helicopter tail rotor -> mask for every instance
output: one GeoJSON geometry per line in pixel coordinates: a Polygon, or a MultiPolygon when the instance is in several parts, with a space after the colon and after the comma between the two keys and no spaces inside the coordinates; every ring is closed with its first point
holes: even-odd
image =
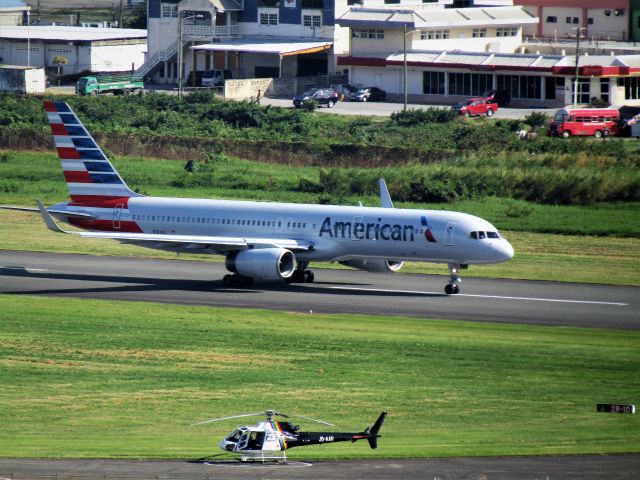
{"type": "Polygon", "coordinates": [[[388,412],[383,411],[378,418],[373,426],[374,427],[368,427],[365,431],[366,437],[368,441],[371,448],[376,450],[377,446],[377,440],[380,436],[378,433],[380,429],[383,424],[388,412]]]}

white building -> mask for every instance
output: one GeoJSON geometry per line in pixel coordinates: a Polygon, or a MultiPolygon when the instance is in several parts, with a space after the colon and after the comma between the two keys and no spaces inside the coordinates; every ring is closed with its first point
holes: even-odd
{"type": "Polygon", "coordinates": [[[139,68],[144,62],[145,53],[147,49],[146,30],[128,29],[94,28],[59,26],[15,26],[0,28],[0,63],[41,67],[55,67],[54,58],[60,55],[66,58],[67,64],[61,66],[64,74],[86,71],[124,71],[139,68]]]}
{"type": "Polygon", "coordinates": [[[23,24],[26,17],[31,9],[23,0],[0,0],[0,28],[3,26],[15,26],[23,24]]]}

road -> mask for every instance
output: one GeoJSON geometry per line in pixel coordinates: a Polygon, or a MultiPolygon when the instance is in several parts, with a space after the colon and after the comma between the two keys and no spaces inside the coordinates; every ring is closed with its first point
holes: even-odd
{"type": "Polygon", "coordinates": [[[15,480],[31,479],[36,480],[78,480],[108,478],[121,480],[132,479],[164,479],[221,480],[288,479],[325,480],[329,479],[408,480],[426,479],[441,480],[515,480],[600,480],[604,479],[635,480],[640,472],[640,455],[636,454],[619,455],[554,456],[538,457],[497,457],[397,460],[328,461],[310,463],[298,461],[284,465],[266,464],[241,464],[237,462],[221,461],[207,463],[194,461],[158,461],[106,460],[0,459],[0,477],[15,480]]]}
{"type": "Polygon", "coordinates": [[[316,281],[312,284],[259,284],[247,289],[223,288],[221,280],[226,272],[222,263],[43,253],[0,251],[0,293],[31,294],[234,307],[252,307],[286,311],[322,313],[355,313],[371,315],[394,315],[421,318],[439,318],[526,324],[639,330],[640,326],[640,288],[548,282],[463,278],[463,292],[452,297],[442,293],[448,277],[436,275],[391,274],[386,275],[346,270],[316,269],[316,281]]]}
{"type": "MultiPolygon", "coordinates": [[[[386,102],[338,102],[333,109],[324,107],[316,109],[317,112],[345,115],[380,116],[388,116],[395,112],[403,111],[403,103],[386,102]]],[[[557,108],[550,109],[530,108],[501,108],[495,113],[494,118],[515,119],[520,119],[533,112],[542,112],[551,117],[555,114],[557,108]]],[[[261,105],[271,105],[281,107],[293,108],[292,100],[280,98],[261,98],[261,105]]],[[[449,108],[449,105],[408,104],[407,109],[426,109],[430,107],[441,108],[449,108]]]]}

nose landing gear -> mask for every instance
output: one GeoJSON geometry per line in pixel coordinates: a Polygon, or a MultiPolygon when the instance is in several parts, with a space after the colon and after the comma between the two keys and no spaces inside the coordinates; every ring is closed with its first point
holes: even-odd
{"type": "Polygon", "coordinates": [[[448,264],[450,272],[450,278],[449,282],[445,287],[445,293],[449,295],[451,294],[455,294],[459,293],[460,289],[461,280],[459,274],[460,264],[448,264]]]}

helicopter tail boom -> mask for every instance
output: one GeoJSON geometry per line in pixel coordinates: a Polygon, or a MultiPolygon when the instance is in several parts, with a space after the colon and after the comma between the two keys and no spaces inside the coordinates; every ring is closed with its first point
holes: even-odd
{"type": "Polygon", "coordinates": [[[380,436],[378,433],[387,415],[387,411],[383,411],[378,418],[373,426],[366,429],[365,431],[369,444],[372,449],[377,449],[377,440],[380,436]]]}

